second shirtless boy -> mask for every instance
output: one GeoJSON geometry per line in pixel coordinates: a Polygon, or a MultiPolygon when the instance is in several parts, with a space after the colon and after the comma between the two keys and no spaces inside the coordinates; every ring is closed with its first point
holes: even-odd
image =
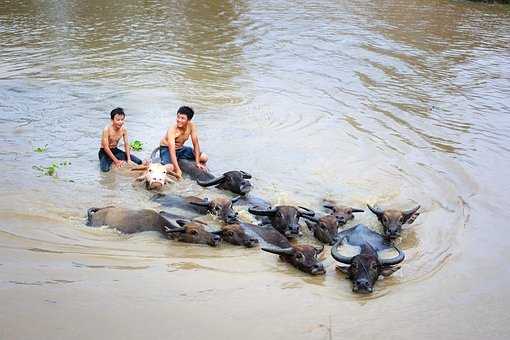
{"type": "Polygon", "coordinates": [[[208,156],[200,151],[200,147],[196,127],[192,120],[194,113],[193,109],[187,106],[182,106],[177,111],[176,124],[170,127],[167,132],[162,138],[160,142],[160,155],[161,163],[167,165],[168,170],[174,172],[178,177],[182,177],[182,173],[177,160],[182,159],[195,160],[196,166],[200,169],[206,169],[205,165],[208,159],[208,156]],[[183,145],[191,137],[193,148],[183,145]]]}

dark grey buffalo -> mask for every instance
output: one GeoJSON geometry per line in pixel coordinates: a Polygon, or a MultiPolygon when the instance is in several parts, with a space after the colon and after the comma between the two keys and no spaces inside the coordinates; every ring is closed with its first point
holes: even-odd
{"type": "Polygon", "coordinates": [[[224,175],[208,180],[197,180],[197,182],[200,186],[207,187],[215,185],[220,189],[230,191],[236,194],[241,195],[245,195],[249,193],[252,188],[252,185],[249,180],[253,176],[243,171],[230,171],[223,174],[224,175]]]}
{"type": "Polygon", "coordinates": [[[190,211],[190,210],[198,212],[202,214],[208,213],[208,212],[216,216],[226,223],[230,224],[238,222],[237,213],[233,208],[233,204],[239,200],[240,196],[235,197],[231,199],[226,197],[217,197],[211,200],[207,198],[202,199],[194,196],[183,197],[172,195],[157,194],[151,198],[151,200],[157,202],[166,207],[175,208],[190,211]]]}
{"type": "Polygon", "coordinates": [[[300,206],[296,207],[292,206],[282,205],[272,208],[262,209],[258,207],[250,207],[248,210],[251,214],[259,216],[267,216],[271,225],[278,231],[288,238],[290,238],[301,235],[300,228],[299,219],[305,216],[310,217],[316,214],[311,210],[300,206]]]}
{"type": "Polygon", "coordinates": [[[170,215],[163,212],[158,212],[148,209],[135,210],[110,206],[102,208],[91,208],[87,210],[87,225],[92,226],[101,226],[106,225],[128,234],[146,231],[158,231],[170,238],[185,242],[207,244],[212,246],[216,246],[220,240],[220,237],[211,233],[206,230],[204,225],[185,221],[179,219],[175,220],[175,215],[170,215]]]}
{"type": "Polygon", "coordinates": [[[350,228],[339,233],[339,241],[332,246],[331,253],[334,259],[344,264],[350,265],[347,267],[342,266],[336,267],[341,271],[347,274],[350,279],[353,283],[353,291],[357,293],[372,293],[374,284],[380,275],[389,276],[401,267],[393,267],[403,261],[405,257],[404,253],[399,249],[386,241],[384,236],[373,231],[364,225],[359,224],[354,227],[350,228]]]}
{"type": "Polygon", "coordinates": [[[384,210],[377,207],[373,207],[367,204],[368,208],[375,214],[383,226],[384,235],[389,239],[395,239],[400,237],[403,225],[407,223],[411,225],[420,213],[417,212],[420,207],[419,205],[412,209],[405,211],[394,209],[388,209],[384,210]]]}

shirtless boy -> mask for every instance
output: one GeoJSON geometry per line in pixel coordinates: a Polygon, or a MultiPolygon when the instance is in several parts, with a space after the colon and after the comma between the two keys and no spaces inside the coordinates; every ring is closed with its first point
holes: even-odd
{"type": "Polygon", "coordinates": [[[183,176],[177,160],[182,159],[195,160],[197,168],[206,169],[205,164],[209,157],[204,153],[200,153],[200,147],[197,133],[197,129],[195,125],[191,120],[193,118],[194,112],[192,108],[186,106],[182,106],[177,110],[176,124],[170,127],[167,132],[162,138],[160,142],[160,154],[161,164],[167,165],[167,169],[174,172],[179,177],[183,176]],[[183,145],[191,137],[193,148],[183,145]]]}
{"type": "Polygon", "coordinates": [[[142,164],[141,160],[135,156],[130,154],[130,147],[128,141],[127,129],[124,126],[125,114],[122,108],[116,108],[111,111],[111,124],[106,126],[103,130],[101,140],[101,146],[98,155],[100,162],[101,171],[106,172],[110,170],[112,163],[113,163],[115,167],[121,167],[128,163],[142,164]],[[123,138],[125,152],[117,148],[120,138],[123,138]]]}

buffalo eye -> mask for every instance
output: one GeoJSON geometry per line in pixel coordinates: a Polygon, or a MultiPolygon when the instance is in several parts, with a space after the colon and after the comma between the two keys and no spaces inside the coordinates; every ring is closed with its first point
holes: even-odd
{"type": "Polygon", "coordinates": [[[376,271],[378,268],[378,266],[376,262],[372,262],[370,267],[371,267],[372,270],[376,271]]]}
{"type": "Polygon", "coordinates": [[[152,172],[152,169],[149,169],[148,171],[149,173],[152,172]]]}
{"type": "Polygon", "coordinates": [[[352,214],[352,209],[348,209],[347,212],[347,214],[352,214]]]}
{"type": "Polygon", "coordinates": [[[296,253],[295,258],[299,260],[302,260],[303,258],[303,254],[299,253],[296,253]]]}
{"type": "Polygon", "coordinates": [[[194,230],[194,229],[190,231],[190,234],[193,235],[197,235],[198,234],[197,230],[194,230]]]}
{"type": "Polygon", "coordinates": [[[233,235],[235,234],[231,231],[228,231],[226,234],[226,236],[231,237],[235,236],[233,235]]]}
{"type": "Polygon", "coordinates": [[[326,225],[322,223],[320,225],[321,230],[322,229],[326,229],[326,225]]]}
{"type": "Polygon", "coordinates": [[[404,222],[404,218],[402,215],[399,219],[399,223],[402,224],[404,222]]]}
{"type": "Polygon", "coordinates": [[[382,220],[383,223],[387,224],[388,222],[388,218],[387,217],[383,215],[382,220]]]}
{"type": "Polygon", "coordinates": [[[353,270],[357,271],[358,269],[358,264],[357,262],[353,262],[351,266],[353,270]]]}

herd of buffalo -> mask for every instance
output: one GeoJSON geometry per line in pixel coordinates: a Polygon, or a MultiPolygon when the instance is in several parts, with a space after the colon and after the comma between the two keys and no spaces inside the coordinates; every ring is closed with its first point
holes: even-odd
{"type": "MultiPolygon", "coordinates": [[[[184,197],[168,194],[157,194],[150,199],[164,207],[165,211],[158,212],[150,209],[141,209],[137,210],[113,207],[91,208],[87,210],[87,226],[110,226],[124,233],[133,233],[152,230],[160,232],[170,239],[185,242],[218,246],[221,241],[250,248],[260,244],[262,250],[279,255],[281,259],[302,271],[315,275],[325,274],[325,269],[318,257],[325,248],[297,242],[302,233],[300,221],[303,220],[316,239],[331,246],[331,255],[337,261],[345,265],[336,268],[346,274],[353,284],[353,291],[359,293],[371,293],[375,283],[380,275],[387,276],[397,271],[405,256],[403,252],[392,243],[400,236],[403,225],[412,223],[419,214],[419,206],[406,211],[391,209],[384,210],[368,205],[369,210],[375,214],[382,225],[384,233],[380,234],[362,224],[343,230],[339,228],[354,218],[354,214],[365,210],[338,205],[329,201],[324,201],[324,212],[320,215],[305,207],[284,205],[272,206],[267,202],[249,194],[252,187],[250,181],[251,175],[242,171],[230,171],[217,178],[207,171],[199,170],[192,161],[179,160],[182,171],[204,187],[213,186],[237,194],[236,198],[218,197],[211,200],[194,197],[184,197]],[[193,217],[207,212],[215,216],[221,221],[221,229],[214,231],[205,223],[193,217]],[[233,207],[234,204],[248,207],[248,211],[258,220],[257,224],[242,222],[233,207]],[[170,212],[175,208],[179,213],[170,212]]],[[[165,169],[157,161],[132,170],[144,172],[136,179],[145,182],[148,189],[160,188],[171,181],[165,169]]]]}

